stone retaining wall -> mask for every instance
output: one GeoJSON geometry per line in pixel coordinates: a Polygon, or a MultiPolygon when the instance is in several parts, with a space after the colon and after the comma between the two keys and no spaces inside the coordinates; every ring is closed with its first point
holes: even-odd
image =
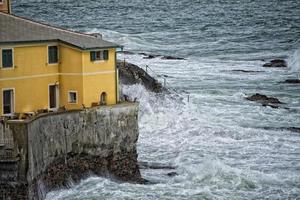
{"type": "Polygon", "coordinates": [[[142,182],[137,163],[136,143],[138,138],[138,103],[126,103],[113,106],[106,106],[78,111],[74,111],[61,113],[55,113],[37,117],[29,121],[12,121],[8,122],[9,129],[12,133],[14,141],[14,151],[17,156],[18,162],[16,169],[18,184],[24,183],[28,184],[28,188],[23,185],[12,194],[9,188],[0,185],[0,190],[7,191],[5,197],[8,199],[23,193],[22,188],[26,190],[29,199],[42,199],[48,191],[68,185],[68,180],[77,181],[91,173],[103,176],[107,176],[126,181],[142,182]]]}

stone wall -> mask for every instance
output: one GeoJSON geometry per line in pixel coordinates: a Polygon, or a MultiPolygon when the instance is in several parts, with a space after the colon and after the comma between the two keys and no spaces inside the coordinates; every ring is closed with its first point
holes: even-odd
{"type": "Polygon", "coordinates": [[[47,192],[60,187],[67,186],[70,179],[77,181],[91,173],[98,175],[111,177],[127,181],[142,182],[137,163],[136,143],[138,138],[138,103],[126,103],[113,106],[106,106],[78,111],[48,114],[44,116],[40,116],[30,121],[23,122],[15,121],[7,122],[12,133],[15,143],[14,147],[18,159],[17,176],[17,182],[24,182],[28,183],[28,195],[30,199],[42,199],[47,192]]]}

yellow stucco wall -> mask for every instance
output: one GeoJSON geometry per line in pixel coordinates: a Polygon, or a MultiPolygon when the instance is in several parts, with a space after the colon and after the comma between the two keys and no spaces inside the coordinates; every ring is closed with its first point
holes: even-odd
{"type": "MultiPolygon", "coordinates": [[[[117,103],[116,92],[115,53],[115,49],[109,49],[109,61],[90,62],[90,52],[86,51],[81,51],[63,44],[43,44],[34,44],[23,46],[0,46],[0,50],[4,48],[13,48],[14,68],[10,69],[0,69],[0,87],[1,91],[0,96],[0,113],[3,114],[2,96],[4,88],[14,88],[15,94],[15,112],[22,113],[35,111],[39,109],[45,109],[49,108],[49,98],[48,89],[50,84],[57,84],[59,89],[59,107],[64,106],[68,109],[76,109],[84,107],[90,107],[93,102],[100,102],[100,93],[107,92],[107,103],[111,105],[117,103]],[[48,45],[59,45],[59,64],[48,64],[48,45]],[[77,91],[77,103],[69,103],[69,91],[77,91]]],[[[0,52],[0,60],[2,60],[1,51],[0,52]]]]}

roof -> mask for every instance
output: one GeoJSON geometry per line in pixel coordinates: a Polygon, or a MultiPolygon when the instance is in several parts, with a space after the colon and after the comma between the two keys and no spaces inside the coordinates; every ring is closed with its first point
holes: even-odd
{"type": "Polygon", "coordinates": [[[23,18],[13,15],[0,12],[0,44],[12,44],[25,43],[56,42],[61,42],[78,48],[82,50],[87,50],[109,48],[115,48],[121,46],[114,43],[103,40],[92,35],[76,32],[60,28],[55,27],[23,18]]]}

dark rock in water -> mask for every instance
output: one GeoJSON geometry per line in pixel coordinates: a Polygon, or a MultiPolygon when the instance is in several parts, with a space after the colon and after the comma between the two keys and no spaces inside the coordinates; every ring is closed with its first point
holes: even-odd
{"type": "Polygon", "coordinates": [[[178,175],[177,172],[170,172],[166,174],[168,175],[166,176],[173,177],[178,175]]]}
{"type": "Polygon", "coordinates": [[[288,79],[283,82],[283,83],[296,84],[300,84],[300,79],[288,79]]]}
{"type": "Polygon", "coordinates": [[[118,61],[117,64],[119,71],[120,80],[121,84],[130,85],[137,84],[141,84],[145,86],[145,88],[153,92],[159,93],[165,91],[167,91],[157,80],[152,77],[144,70],[136,65],[126,62],[125,63],[122,61],[118,61]]]}
{"type": "Polygon", "coordinates": [[[279,59],[273,59],[275,60],[271,60],[270,62],[264,64],[263,67],[268,67],[279,68],[283,68],[287,67],[287,64],[285,60],[279,59]]]}
{"type": "Polygon", "coordinates": [[[160,56],[161,55],[149,55],[145,57],[142,58],[145,59],[153,59],[160,56]]]}
{"type": "Polygon", "coordinates": [[[142,169],[165,169],[169,170],[176,169],[176,167],[172,166],[159,163],[155,163],[143,162],[138,162],[139,168],[142,169]]]}
{"type": "Polygon", "coordinates": [[[296,132],[300,133],[300,127],[290,127],[286,128],[286,129],[292,132],[296,132]]]}
{"type": "Polygon", "coordinates": [[[249,97],[246,97],[247,100],[259,102],[266,105],[271,104],[284,104],[276,98],[272,97],[268,97],[268,96],[257,93],[256,94],[249,97]]]}
{"type": "Polygon", "coordinates": [[[293,132],[300,133],[300,127],[278,127],[280,128],[272,127],[263,127],[263,129],[270,130],[287,130],[293,132]]]}
{"type": "Polygon", "coordinates": [[[281,104],[285,104],[277,99],[278,98],[272,97],[268,97],[268,96],[257,93],[256,94],[249,97],[246,97],[246,99],[250,101],[254,101],[262,104],[262,106],[266,107],[268,106],[272,108],[283,108],[288,110],[290,109],[286,107],[282,107],[278,105],[281,104]]]}
{"type": "Polygon", "coordinates": [[[239,72],[250,73],[254,73],[263,72],[265,71],[260,71],[246,70],[231,70],[234,72],[239,72]]]}
{"type": "Polygon", "coordinates": [[[184,58],[178,57],[168,56],[165,56],[161,57],[161,59],[166,60],[186,60],[184,58]]]}
{"type": "Polygon", "coordinates": [[[148,56],[148,54],[141,52],[142,53],[138,53],[138,55],[148,56]]]}

